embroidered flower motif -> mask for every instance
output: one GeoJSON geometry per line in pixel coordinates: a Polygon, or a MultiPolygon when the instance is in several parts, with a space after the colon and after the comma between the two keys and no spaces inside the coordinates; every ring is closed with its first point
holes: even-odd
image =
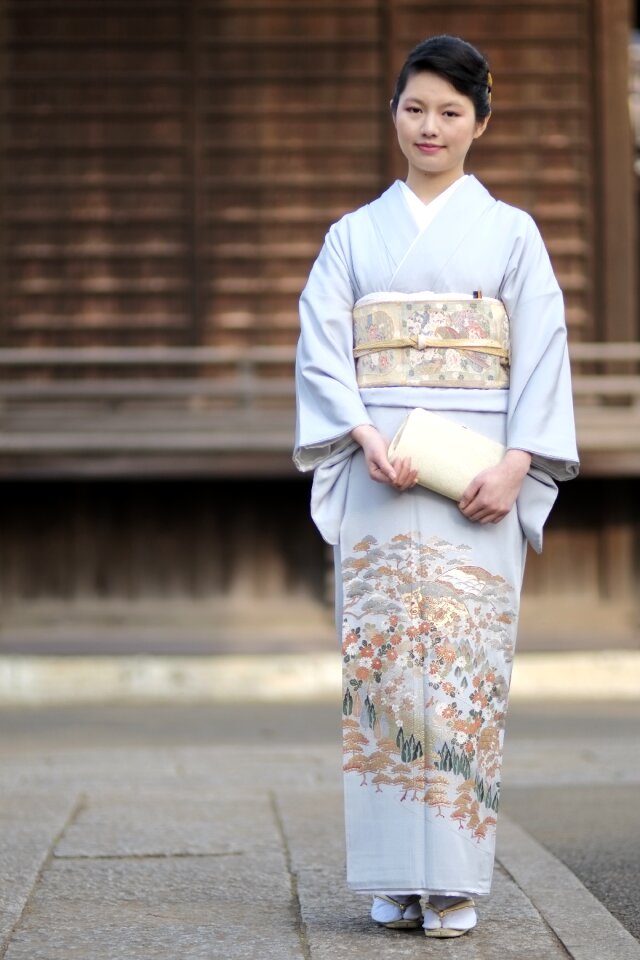
{"type": "Polygon", "coordinates": [[[478,567],[469,567],[465,545],[455,547],[436,537],[422,546],[408,534],[398,534],[391,543],[381,545],[372,537],[366,537],[354,548],[359,555],[345,558],[344,568],[349,588],[344,608],[344,669],[345,767],[346,775],[357,775],[362,786],[374,785],[377,792],[392,791],[399,801],[422,802],[439,817],[449,808],[455,829],[466,829],[479,844],[493,828],[500,795],[499,779],[504,719],[512,649],[515,592],[504,579],[478,567]],[[480,599],[467,607],[462,596],[465,580],[472,576],[484,585],[480,599]],[[414,584],[438,583],[437,598],[414,584]],[[374,610],[370,599],[373,595],[383,598],[374,610]]]}

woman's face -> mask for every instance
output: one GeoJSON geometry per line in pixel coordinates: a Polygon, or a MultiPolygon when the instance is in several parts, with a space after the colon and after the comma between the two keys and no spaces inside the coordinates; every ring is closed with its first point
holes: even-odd
{"type": "Polygon", "coordinates": [[[453,181],[462,175],[466,156],[473,140],[482,135],[489,120],[476,121],[475,110],[472,100],[459,92],[445,79],[431,72],[419,72],[411,75],[403,92],[400,97],[394,121],[400,147],[409,164],[409,183],[418,176],[453,181]]]}

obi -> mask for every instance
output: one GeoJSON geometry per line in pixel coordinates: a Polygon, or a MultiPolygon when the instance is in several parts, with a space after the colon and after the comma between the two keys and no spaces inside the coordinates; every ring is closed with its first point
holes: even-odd
{"type": "Polygon", "coordinates": [[[378,293],[366,296],[356,303],[353,310],[354,343],[357,383],[360,388],[390,386],[423,386],[486,389],[509,389],[509,320],[503,303],[497,299],[461,294],[414,294],[378,293]]]}

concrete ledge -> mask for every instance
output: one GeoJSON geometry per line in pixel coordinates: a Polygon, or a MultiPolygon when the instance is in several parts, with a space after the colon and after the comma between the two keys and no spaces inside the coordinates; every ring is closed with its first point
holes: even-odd
{"type": "MultiPolygon", "coordinates": [[[[239,701],[292,702],[309,700],[336,699],[341,696],[341,659],[337,653],[258,656],[30,656],[10,655],[0,656],[0,706],[88,703],[95,702],[235,702],[239,701]]],[[[628,700],[640,698],[640,651],[524,653],[516,656],[511,693],[513,700],[628,700]]]]}
{"type": "Polygon", "coordinates": [[[497,845],[497,858],[519,887],[548,923],[573,960],[640,960],[640,944],[633,937],[584,886],[566,866],[517,825],[501,814],[497,845]]]}
{"type": "Polygon", "coordinates": [[[640,696],[640,651],[618,650],[602,650],[585,652],[527,653],[515,655],[511,691],[511,697],[521,700],[575,700],[584,699],[607,700],[637,700],[640,696]]]}

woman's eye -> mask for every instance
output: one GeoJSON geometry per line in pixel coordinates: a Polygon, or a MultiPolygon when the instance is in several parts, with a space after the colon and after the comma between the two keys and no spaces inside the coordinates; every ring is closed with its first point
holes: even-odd
{"type": "Polygon", "coordinates": [[[406,109],[410,113],[416,114],[421,112],[420,109],[414,106],[411,106],[406,109]]]}
{"type": "Polygon", "coordinates": [[[452,111],[445,111],[444,114],[447,117],[455,117],[459,116],[456,112],[452,111]]]}

